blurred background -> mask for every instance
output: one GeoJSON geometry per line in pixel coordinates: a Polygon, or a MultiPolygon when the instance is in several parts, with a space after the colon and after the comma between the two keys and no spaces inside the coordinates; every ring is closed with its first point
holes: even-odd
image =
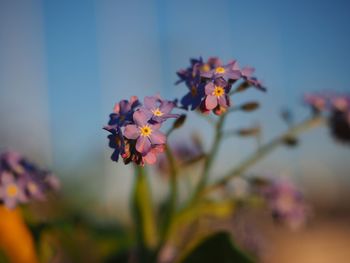
{"type": "MultiPolygon", "coordinates": [[[[263,141],[268,140],[287,128],[279,116],[282,109],[289,108],[297,121],[304,118],[310,113],[302,104],[302,95],[307,92],[320,91],[335,91],[343,93],[350,91],[350,26],[350,2],[339,0],[229,1],[140,1],[76,0],[47,1],[33,0],[0,0],[0,148],[17,150],[45,167],[52,169],[64,182],[63,191],[79,209],[128,221],[128,197],[132,184],[132,172],[130,168],[110,161],[111,150],[107,144],[106,133],[102,128],[107,122],[115,102],[135,94],[141,98],[158,92],[167,99],[179,98],[187,92],[184,85],[174,86],[177,69],[188,67],[190,57],[218,56],[226,62],[235,57],[242,66],[249,65],[256,67],[256,74],[269,89],[265,95],[253,89],[233,99],[233,103],[249,100],[258,100],[262,106],[260,110],[248,115],[240,113],[228,120],[228,127],[238,128],[260,123],[263,128],[263,141]]],[[[318,251],[330,242],[335,246],[327,252],[340,256],[350,253],[342,248],[350,244],[349,207],[349,146],[333,141],[327,128],[320,128],[302,136],[300,147],[292,149],[281,148],[251,169],[253,173],[290,176],[300,184],[316,210],[315,223],[308,232],[292,235],[264,228],[281,248],[280,253],[289,253],[284,247],[303,246],[306,254],[314,249],[318,251]]],[[[225,144],[221,150],[212,177],[217,177],[255,149],[255,142],[248,139],[233,139],[225,144]]],[[[189,113],[191,119],[176,135],[174,141],[184,139],[195,131],[200,132],[205,143],[209,145],[212,132],[208,124],[193,113],[189,113]]],[[[165,195],[161,180],[155,175],[152,179],[155,190],[155,198],[165,195]]],[[[314,259],[307,262],[327,262],[314,259]]]]}

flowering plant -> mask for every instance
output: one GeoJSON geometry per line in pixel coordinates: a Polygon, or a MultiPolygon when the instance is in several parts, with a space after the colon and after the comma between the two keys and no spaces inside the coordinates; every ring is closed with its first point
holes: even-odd
{"type": "Polygon", "coordinates": [[[116,104],[108,124],[104,129],[109,132],[109,145],[114,151],[111,158],[115,162],[121,157],[125,164],[134,163],[136,172],[132,203],[136,235],[136,250],[131,254],[136,262],[212,262],[216,259],[241,262],[251,262],[259,255],[256,243],[252,237],[247,239],[247,233],[235,233],[227,224],[223,227],[222,222],[231,222],[248,207],[255,207],[257,203],[269,210],[273,219],[294,229],[303,225],[310,214],[310,209],[306,203],[302,194],[290,180],[261,176],[246,176],[247,169],[280,145],[295,146],[298,141],[297,136],[304,131],[325,123],[327,119],[333,133],[337,138],[349,142],[350,102],[349,97],[336,95],[305,95],[305,102],[312,109],[310,118],[297,124],[292,122],[291,113],[286,111],[281,115],[288,124],[288,130],[266,144],[260,144],[255,152],[236,167],[234,167],[216,181],[210,181],[212,167],[222,141],[232,136],[247,136],[260,137],[260,126],[235,130],[226,130],[225,121],[233,113],[239,111],[251,112],[259,108],[258,102],[247,102],[241,105],[236,105],[230,101],[232,97],[252,87],[264,92],[268,89],[253,75],[254,67],[240,67],[235,59],[224,65],[219,58],[213,57],[205,61],[201,58],[191,59],[189,67],[177,71],[179,79],[176,84],[184,83],[188,90],[182,98],[169,101],[163,99],[158,95],[145,98],[143,104],[134,96],[129,101],[123,100],[116,104]],[[170,145],[167,140],[175,130],[181,127],[187,118],[184,111],[195,111],[207,118],[214,126],[214,138],[210,148],[207,152],[197,136],[191,146],[184,144],[170,145]],[[154,207],[151,196],[151,191],[147,181],[147,165],[156,165],[161,173],[166,175],[169,185],[168,196],[160,208],[154,207]],[[183,170],[195,166],[201,166],[199,175],[190,186],[189,194],[180,201],[179,194],[179,184],[183,178],[179,176],[183,170]],[[164,122],[174,122],[168,132],[160,132],[164,122]],[[217,115],[215,119],[211,118],[210,114],[217,115]]]}
{"type": "Polygon", "coordinates": [[[234,102],[236,96],[249,89],[254,89],[258,92],[266,92],[267,88],[254,75],[254,67],[239,67],[236,59],[224,64],[216,56],[205,60],[201,58],[191,59],[188,67],[177,72],[178,80],[175,85],[184,84],[187,89],[182,97],[169,100],[163,98],[158,94],[146,97],[142,100],[135,96],[115,104],[107,124],[103,129],[108,132],[109,146],[112,150],[111,160],[133,166],[135,170],[134,185],[130,199],[133,223],[133,227],[101,224],[77,213],[63,200],[50,201],[47,197],[50,190],[59,190],[59,181],[50,172],[41,169],[17,153],[8,151],[0,155],[0,262],[3,258],[2,251],[10,262],[123,262],[157,262],[161,263],[182,262],[244,262],[254,262],[263,256],[262,238],[247,214],[256,212],[260,207],[276,223],[287,226],[294,230],[303,226],[313,212],[300,189],[290,179],[250,173],[249,168],[280,146],[294,147],[298,145],[298,135],[321,125],[327,125],[336,140],[345,144],[350,143],[350,96],[327,93],[305,94],[303,103],[310,108],[310,116],[306,119],[296,123],[290,111],[284,111],[281,115],[288,129],[269,141],[263,143],[260,125],[245,128],[227,127],[227,118],[238,112],[251,112],[259,109],[259,102],[249,101],[239,105],[234,102]],[[217,179],[213,178],[213,169],[221,144],[234,136],[256,138],[258,143],[256,150],[217,179]],[[207,150],[199,134],[194,134],[188,138],[170,143],[169,139],[193,117],[192,110],[211,124],[214,131],[211,144],[207,150]],[[153,192],[148,180],[150,171],[159,174],[167,183],[167,196],[158,204],[151,197],[153,192]],[[24,205],[36,200],[49,200],[48,205],[54,207],[53,215],[39,219],[32,215],[24,205]],[[89,244],[93,249],[84,249],[89,244]],[[19,247],[25,248],[19,253],[19,247]]]}

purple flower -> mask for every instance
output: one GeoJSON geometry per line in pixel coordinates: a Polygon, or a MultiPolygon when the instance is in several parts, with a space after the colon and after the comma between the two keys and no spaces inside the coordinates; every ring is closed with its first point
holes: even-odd
{"type": "Polygon", "coordinates": [[[136,96],[132,96],[129,101],[125,100],[122,100],[114,106],[113,112],[110,116],[110,120],[108,124],[112,126],[117,125],[120,127],[124,126],[129,123],[132,122],[132,116],[135,110],[140,104],[139,100],[136,96]]]}
{"type": "Polygon", "coordinates": [[[109,136],[108,134],[109,143],[109,147],[113,149],[114,150],[111,156],[111,158],[112,160],[117,162],[119,159],[119,155],[125,153],[125,140],[121,132],[117,133],[113,130],[110,130],[111,134],[109,136]]]}
{"type": "Polygon", "coordinates": [[[334,110],[345,112],[349,112],[350,110],[350,96],[344,95],[342,96],[335,96],[331,98],[330,97],[331,105],[334,110]]]}
{"type": "Polygon", "coordinates": [[[143,157],[143,163],[151,164],[155,164],[156,163],[158,154],[163,153],[165,145],[163,144],[159,145],[154,145],[148,153],[144,156],[143,157]]]}
{"type": "Polygon", "coordinates": [[[204,96],[204,86],[201,82],[200,71],[206,69],[210,70],[209,65],[203,63],[202,58],[197,59],[190,59],[191,65],[185,70],[180,70],[176,73],[179,77],[181,79],[175,83],[177,84],[184,82],[188,88],[189,92],[181,99],[181,103],[184,109],[188,109],[190,106],[192,111],[193,110],[198,107],[201,101],[204,96]]]}
{"type": "MultiPolygon", "coordinates": [[[[188,110],[189,108],[193,110],[199,107],[202,113],[209,113],[210,111],[207,107],[207,102],[211,105],[215,104],[213,98],[206,98],[206,88],[209,82],[214,82],[218,79],[222,79],[226,81],[229,87],[242,77],[248,84],[266,92],[266,89],[263,85],[260,80],[252,76],[254,69],[249,67],[245,67],[241,71],[236,60],[233,60],[226,65],[223,65],[217,57],[211,57],[205,62],[203,62],[202,58],[198,59],[192,59],[190,67],[185,70],[181,70],[177,72],[180,79],[176,84],[184,82],[190,91],[181,99],[181,103],[184,109],[188,110]],[[210,104],[210,99],[212,100],[212,103],[210,104]],[[208,101],[203,101],[207,99],[208,101]]],[[[227,109],[227,105],[223,106],[219,104],[212,110],[216,114],[222,114],[227,109]]],[[[224,101],[228,102],[227,98],[221,100],[224,105],[224,101]]]]}
{"type": "MultiPolygon", "coordinates": [[[[266,87],[264,87],[262,82],[255,77],[253,75],[255,71],[256,70],[252,67],[243,67],[240,71],[243,78],[244,79],[251,85],[260,90],[265,92],[267,90],[266,87]]],[[[239,70],[238,64],[237,63],[236,68],[239,70]]]]}
{"type": "Polygon", "coordinates": [[[305,223],[309,210],[305,202],[304,198],[302,194],[296,187],[296,186],[289,181],[285,179],[278,179],[274,180],[260,188],[261,193],[265,198],[273,216],[275,220],[286,224],[293,229],[295,229],[301,226],[305,223]]]}
{"type": "Polygon", "coordinates": [[[331,114],[329,120],[331,131],[334,137],[339,140],[345,142],[350,142],[350,97],[348,96],[337,96],[337,97],[331,99],[331,105],[332,109],[331,114]]]}
{"type": "Polygon", "coordinates": [[[16,152],[6,152],[0,155],[0,202],[2,202],[9,208],[14,208],[19,203],[24,203],[33,199],[43,200],[45,198],[45,194],[50,190],[57,190],[59,187],[59,183],[58,179],[48,172],[40,169],[36,166],[29,162],[16,152]]]}
{"type": "Polygon", "coordinates": [[[165,144],[166,140],[165,135],[157,130],[160,128],[160,124],[152,124],[149,122],[150,118],[141,110],[139,110],[134,113],[133,118],[135,124],[131,124],[126,126],[124,131],[125,137],[132,140],[136,140],[136,150],[144,156],[148,154],[151,150],[152,146],[160,144],[165,144]]]}
{"type": "Polygon", "coordinates": [[[200,104],[205,95],[204,88],[205,83],[202,83],[197,86],[193,86],[187,94],[181,99],[181,103],[185,109],[191,108],[189,109],[193,110],[196,109],[200,104]]]}
{"type": "Polygon", "coordinates": [[[327,102],[327,97],[321,94],[305,94],[304,97],[304,103],[310,106],[311,106],[312,110],[316,113],[320,112],[326,109],[328,103],[327,102]]]}
{"type": "Polygon", "coordinates": [[[205,88],[205,92],[206,96],[204,101],[205,103],[205,109],[210,111],[218,107],[228,108],[230,105],[230,100],[228,94],[230,87],[222,78],[217,78],[214,82],[210,82],[206,84],[205,88]]]}
{"type": "Polygon", "coordinates": [[[180,80],[175,83],[177,84],[184,82],[190,91],[181,99],[181,103],[184,109],[188,110],[189,108],[193,110],[199,107],[205,95],[204,89],[205,83],[201,77],[201,73],[205,74],[217,67],[222,65],[221,61],[216,57],[210,57],[204,64],[202,58],[196,59],[190,59],[191,65],[185,70],[181,70],[177,72],[178,77],[179,75],[180,80]]]}
{"type": "Polygon", "coordinates": [[[222,78],[227,81],[229,80],[234,81],[235,81],[241,78],[241,74],[239,70],[237,70],[235,66],[236,62],[237,61],[233,61],[228,64],[224,66],[218,66],[215,68],[207,72],[201,72],[201,77],[211,79],[222,78]]]}
{"type": "Polygon", "coordinates": [[[119,157],[119,154],[124,154],[124,150],[125,146],[124,137],[121,128],[128,124],[133,122],[132,116],[136,109],[140,106],[140,102],[136,96],[132,96],[129,101],[125,100],[121,100],[119,103],[115,104],[112,115],[110,113],[110,119],[108,125],[103,128],[111,133],[108,137],[109,141],[109,146],[115,150],[110,158],[114,161],[118,161],[119,157]]]}
{"type": "Polygon", "coordinates": [[[311,107],[314,114],[319,114],[324,113],[328,118],[328,123],[333,136],[336,139],[343,142],[350,142],[350,95],[342,95],[326,93],[315,93],[313,94],[308,94],[304,95],[304,102],[311,107]]]}
{"type": "Polygon", "coordinates": [[[20,182],[16,181],[13,175],[7,172],[2,172],[0,176],[0,198],[6,207],[7,207],[11,209],[15,208],[18,203],[24,203],[28,200],[24,193],[24,185],[19,183],[20,182]]]}
{"type": "Polygon", "coordinates": [[[47,187],[47,182],[44,181],[44,180],[37,178],[31,178],[28,176],[27,178],[23,179],[23,181],[25,185],[25,189],[28,196],[30,198],[38,200],[45,200],[45,191],[47,187]]]}
{"type": "Polygon", "coordinates": [[[176,118],[180,115],[175,114],[171,114],[171,112],[175,106],[175,103],[170,101],[164,100],[158,95],[159,96],[145,97],[144,101],[144,105],[140,110],[144,112],[148,118],[154,121],[159,123],[163,122],[169,118],[176,118]]]}
{"type": "Polygon", "coordinates": [[[200,75],[200,68],[204,65],[201,57],[198,59],[191,59],[190,62],[190,66],[186,69],[182,69],[176,72],[179,78],[179,80],[175,83],[176,85],[182,82],[185,82],[186,86],[190,89],[192,89],[200,84],[201,80],[200,75]]]}
{"type": "Polygon", "coordinates": [[[143,106],[134,95],[129,101],[122,100],[115,106],[114,111],[111,115],[111,119],[107,126],[103,128],[111,133],[108,135],[109,145],[114,150],[111,159],[118,162],[120,155],[125,164],[133,162],[139,165],[150,164],[155,163],[158,154],[162,152],[166,139],[165,135],[158,130],[163,122],[170,118],[175,118],[179,115],[170,113],[176,105],[176,101],[170,101],[162,99],[159,95],[145,98],[143,106]]]}

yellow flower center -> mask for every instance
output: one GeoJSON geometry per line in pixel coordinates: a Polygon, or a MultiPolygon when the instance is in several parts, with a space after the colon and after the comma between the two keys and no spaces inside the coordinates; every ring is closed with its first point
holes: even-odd
{"type": "Polygon", "coordinates": [[[17,195],[18,191],[18,189],[16,185],[12,184],[11,183],[8,187],[7,185],[6,192],[9,197],[13,197],[17,195]]]}
{"type": "Polygon", "coordinates": [[[208,64],[203,64],[201,67],[201,71],[206,72],[207,72],[211,69],[210,68],[208,64]]]}
{"type": "Polygon", "coordinates": [[[217,67],[215,71],[217,73],[221,74],[225,73],[225,69],[222,67],[217,67]]]}
{"type": "Polygon", "coordinates": [[[143,125],[145,126],[140,127],[141,136],[150,136],[152,132],[151,126],[150,128],[148,125],[143,125]]]}
{"type": "Polygon", "coordinates": [[[36,193],[38,189],[37,185],[31,182],[28,183],[28,188],[29,192],[34,193],[36,193]]]}
{"type": "Polygon", "coordinates": [[[163,115],[163,111],[162,113],[159,108],[157,108],[151,112],[156,116],[159,117],[163,115]]]}
{"type": "Polygon", "coordinates": [[[223,87],[219,86],[215,86],[215,88],[213,92],[213,95],[217,97],[222,97],[220,96],[224,95],[225,91],[224,91],[223,87]]]}

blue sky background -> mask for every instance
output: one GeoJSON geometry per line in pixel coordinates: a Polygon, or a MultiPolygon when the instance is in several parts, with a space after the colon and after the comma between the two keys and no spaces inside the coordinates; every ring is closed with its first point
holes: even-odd
{"type": "MultiPolygon", "coordinates": [[[[91,180],[95,186],[104,187],[113,184],[123,185],[118,196],[124,195],[131,183],[130,175],[126,175],[127,168],[108,161],[111,151],[107,147],[106,134],[102,129],[115,102],[135,94],[141,97],[159,92],[164,97],[173,98],[182,96],[187,88],[183,86],[173,86],[176,79],[175,71],[187,66],[189,57],[219,56],[226,61],[236,57],[242,65],[253,65],[257,70],[257,74],[269,88],[268,94],[263,94],[253,90],[233,98],[234,102],[257,99],[262,103],[261,111],[251,114],[238,114],[230,119],[227,126],[234,127],[246,126],[261,121],[264,127],[264,138],[268,140],[286,127],[279,119],[278,111],[286,105],[295,112],[297,120],[307,116],[308,111],[301,106],[300,100],[303,93],[318,90],[350,91],[350,26],[350,2],[337,0],[303,1],[299,0],[271,1],[252,0],[248,1],[132,1],[76,0],[44,1],[34,0],[12,1],[0,0],[0,148],[10,147],[23,152],[39,162],[60,171],[61,176],[91,180]]],[[[326,129],[320,129],[302,137],[303,146],[293,151],[280,149],[252,170],[295,176],[332,192],[349,174],[349,148],[332,142],[326,129]]],[[[254,149],[254,144],[250,140],[234,140],[225,144],[218,157],[218,164],[213,172],[214,176],[227,169],[231,163],[236,163],[254,149]]],[[[190,113],[192,119],[177,136],[184,138],[194,130],[200,130],[206,141],[210,139],[211,132],[206,122],[190,113]]]]}

